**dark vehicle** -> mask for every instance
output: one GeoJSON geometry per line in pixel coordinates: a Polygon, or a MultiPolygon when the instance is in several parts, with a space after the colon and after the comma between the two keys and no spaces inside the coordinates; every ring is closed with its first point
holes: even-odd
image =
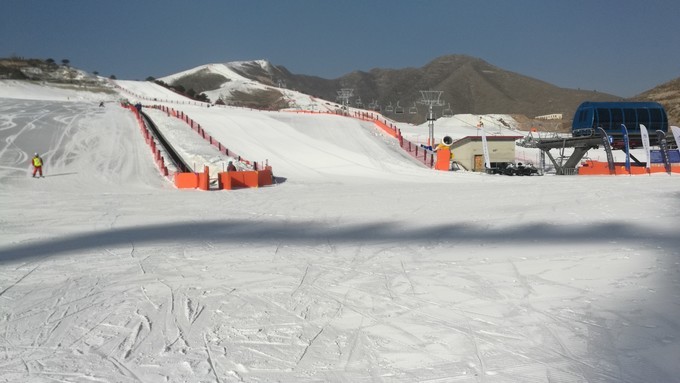
{"type": "Polygon", "coordinates": [[[502,174],[506,175],[511,176],[517,175],[517,170],[516,166],[512,163],[507,163],[503,169],[502,172],[502,174]]]}
{"type": "Polygon", "coordinates": [[[638,144],[641,134],[640,125],[644,125],[648,131],[651,140],[655,141],[656,131],[668,132],[668,118],[663,106],[655,102],[584,102],[578,108],[575,113],[572,124],[572,133],[574,137],[599,135],[598,128],[602,127],[607,134],[615,141],[622,141],[623,133],[621,125],[625,125],[632,143],[638,144]]]}
{"type": "Polygon", "coordinates": [[[539,175],[538,170],[532,164],[525,165],[520,162],[516,165],[512,163],[507,162],[503,163],[495,163],[496,166],[488,169],[485,171],[489,174],[493,174],[513,176],[524,176],[539,175]]]}
{"type": "Polygon", "coordinates": [[[516,168],[515,169],[515,175],[524,176],[538,175],[538,170],[534,166],[530,164],[524,165],[522,163],[518,163],[516,168]]]}
{"type": "Polygon", "coordinates": [[[502,162],[498,163],[491,163],[491,167],[485,170],[487,174],[497,174],[501,175],[505,174],[506,169],[507,167],[510,163],[505,162],[502,162]]]}

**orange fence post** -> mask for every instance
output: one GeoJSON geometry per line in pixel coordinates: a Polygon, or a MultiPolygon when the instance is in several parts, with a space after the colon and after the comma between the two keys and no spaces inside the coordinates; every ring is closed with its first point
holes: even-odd
{"type": "Polygon", "coordinates": [[[219,173],[218,174],[218,184],[220,189],[229,190],[233,189],[232,188],[231,180],[230,175],[229,177],[230,172],[221,172],[219,173]]]}
{"type": "Polygon", "coordinates": [[[209,190],[209,170],[208,166],[204,166],[204,172],[198,174],[198,188],[202,190],[209,190]]]}

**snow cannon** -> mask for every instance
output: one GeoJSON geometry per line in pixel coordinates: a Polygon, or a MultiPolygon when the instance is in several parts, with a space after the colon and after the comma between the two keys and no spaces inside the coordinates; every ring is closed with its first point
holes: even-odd
{"type": "Polygon", "coordinates": [[[451,165],[451,161],[453,157],[453,153],[451,151],[451,146],[453,143],[453,139],[449,136],[444,136],[441,141],[435,149],[437,157],[437,161],[435,165],[435,169],[440,170],[446,171],[450,170],[451,165]]]}

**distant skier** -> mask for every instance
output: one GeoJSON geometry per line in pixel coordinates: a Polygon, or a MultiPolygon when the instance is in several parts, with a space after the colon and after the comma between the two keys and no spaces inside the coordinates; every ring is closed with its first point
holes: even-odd
{"type": "Polygon", "coordinates": [[[43,177],[42,167],[43,165],[43,161],[41,157],[40,157],[38,153],[34,153],[34,157],[32,159],[32,164],[34,168],[33,172],[32,177],[35,177],[38,172],[40,177],[43,177]]]}
{"type": "Polygon", "coordinates": [[[236,171],[237,171],[237,169],[233,163],[234,162],[230,161],[229,162],[227,166],[227,172],[236,171]]]}
{"type": "Polygon", "coordinates": [[[104,107],[104,103],[102,100],[99,105],[100,109],[102,107],[104,107]]]}

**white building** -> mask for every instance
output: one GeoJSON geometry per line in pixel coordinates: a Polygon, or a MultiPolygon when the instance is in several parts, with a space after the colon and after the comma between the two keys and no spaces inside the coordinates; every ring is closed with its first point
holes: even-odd
{"type": "Polygon", "coordinates": [[[563,118],[563,114],[561,113],[554,113],[556,114],[551,114],[539,116],[536,116],[535,119],[552,120],[560,120],[563,118]]]}

